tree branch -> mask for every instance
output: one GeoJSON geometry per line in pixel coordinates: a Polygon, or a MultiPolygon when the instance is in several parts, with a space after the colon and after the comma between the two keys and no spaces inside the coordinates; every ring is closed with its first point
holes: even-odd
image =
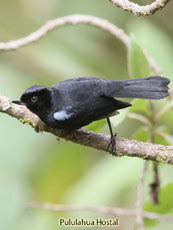
{"type": "Polygon", "coordinates": [[[55,29],[68,24],[76,25],[79,24],[88,24],[99,28],[109,33],[115,37],[119,39],[127,46],[128,46],[129,41],[129,37],[125,33],[123,30],[117,27],[108,21],[100,18],[88,15],[83,15],[77,14],[75,15],[71,15],[62,17],[52,20],[51,20],[46,23],[36,31],[32,33],[25,37],[21,38],[17,40],[13,40],[8,42],[0,42],[0,50],[4,51],[16,49],[22,46],[24,46],[33,42],[37,41],[43,37],[49,32],[55,29]]]}
{"type": "MultiPolygon", "coordinates": [[[[47,33],[55,29],[68,24],[76,25],[79,24],[88,24],[96,27],[107,32],[113,36],[118,39],[128,48],[130,43],[130,39],[129,37],[124,31],[108,21],[100,18],[88,15],[69,15],[71,16],[67,16],[59,18],[49,21],[42,26],[41,28],[25,37],[21,38],[17,40],[13,40],[8,42],[0,42],[0,51],[6,51],[13,50],[26,45],[37,41],[43,37],[47,35],[47,33]]],[[[162,70],[148,54],[146,54],[146,56],[150,64],[150,65],[157,75],[161,74],[162,70]]]]}
{"type": "MultiPolygon", "coordinates": [[[[18,119],[23,123],[27,123],[31,125],[36,131],[43,131],[51,133],[56,136],[82,145],[87,146],[101,150],[107,151],[107,147],[110,141],[110,136],[106,134],[102,134],[93,132],[85,129],[81,129],[74,131],[67,131],[55,129],[49,127],[45,125],[41,121],[36,115],[32,113],[24,106],[20,106],[12,103],[10,99],[4,96],[0,95],[0,111],[18,119]]],[[[155,144],[141,142],[133,140],[130,140],[122,138],[116,138],[117,156],[123,156],[138,157],[143,159],[155,161],[164,163],[173,164],[173,146],[166,146],[155,144]]]]}
{"type": "Polygon", "coordinates": [[[143,212],[143,190],[144,180],[145,174],[147,170],[148,162],[146,161],[144,161],[143,167],[141,172],[139,176],[139,180],[137,188],[137,192],[136,209],[136,221],[139,227],[139,230],[143,230],[144,229],[143,212]]]}
{"type": "Polygon", "coordinates": [[[137,16],[146,16],[153,14],[157,11],[162,9],[169,1],[170,0],[156,0],[152,3],[149,5],[141,6],[136,3],[134,3],[128,0],[108,0],[111,2],[116,5],[116,6],[121,8],[132,13],[137,16]]]}
{"type": "MultiPolygon", "coordinates": [[[[66,211],[88,211],[100,213],[104,214],[108,214],[120,216],[135,216],[137,215],[137,211],[134,209],[128,209],[113,207],[98,206],[82,205],[65,205],[48,203],[40,204],[36,202],[28,202],[30,203],[26,203],[26,208],[31,208],[35,209],[36,208],[53,211],[57,212],[66,211]]],[[[173,221],[173,216],[167,215],[161,215],[153,213],[147,212],[143,212],[143,218],[154,219],[160,220],[173,221]]]]}

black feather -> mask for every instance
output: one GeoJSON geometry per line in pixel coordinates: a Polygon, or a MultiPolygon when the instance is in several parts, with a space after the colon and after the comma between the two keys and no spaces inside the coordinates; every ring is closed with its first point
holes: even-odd
{"type": "Polygon", "coordinates": [[[105,90],[105,94],[106,96],[117,97],[137,98],[150,99],[161,99],[168,96],[168,85],[170,81],[168,78],[166,78],[158,76],[153,76],[153,77],[134,79],[125,80],[119,81],[112,81],[107,83],[107,87],[105,90]]]}

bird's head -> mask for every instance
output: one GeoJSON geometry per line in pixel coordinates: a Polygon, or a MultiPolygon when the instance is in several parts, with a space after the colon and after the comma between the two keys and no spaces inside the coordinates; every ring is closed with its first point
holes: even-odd
{"type": "Polygon", "coordinates": [[[12,101],[13,103],[26,106],[30,111],[36,114],[41,117],[41,113],[42,114],[48,110],[49,110],[52,104],[51,101],[51,92],[50,88],[44,86],[34,85],[25,90],[20,99],[21,100],[12,101]]]}

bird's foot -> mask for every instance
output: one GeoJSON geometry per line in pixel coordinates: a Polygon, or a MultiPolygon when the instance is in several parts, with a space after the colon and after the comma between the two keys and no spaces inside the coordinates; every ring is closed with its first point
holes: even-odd
{"type": "Polygon", "coordinates": [[[110,142],[107,147],[107,151],[110,151],[114,157],[116,154],[116,139],[117,133],[113,134],[115,135],[111,135],[110,142]]]}

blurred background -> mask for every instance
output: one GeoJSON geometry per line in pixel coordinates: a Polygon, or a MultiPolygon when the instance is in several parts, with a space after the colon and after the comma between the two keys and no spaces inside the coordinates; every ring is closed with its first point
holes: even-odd
{"type": "MultiPolygon", "coordinates": [[[[32,230],[63,229],[58,222],[60,217],[69,218],[81,217],[86,219],[105,218],[114,218],[114,216],[97,214],[89,212],[66,212],[56,213],[35,209],[25,209],[25,203],[35,201],[43,203],[48,202],[63,204],[83,204],[134,208],[136,200],[136,190],[139,174],[142,168],[143,160],[125,157],[116,158],[107,153],[68,142],[62,139],[57,141],[55,137],[46,133],[36,133],[29,125],[24,125],[18,121],[0,112],[0,223],[3,230],[18,229],[32,230]]],[[[129,77],[128,71],[127,50],[122,43],[103,31],[87,25],[67,25],[53,31],[39,41],[13,51],[0,52],[0,93],[12,99],[18,99],[26,88],[32,85],[37,84],[49,86],[65,79],[82,76],[90,76],[111,79],[125,79],[129,77]]],[[[164,75],[172,80],[173,74],[173,1],[170,1],[164,9],[148,17],[137,17],[118,8],[106,0],[15,0],[0,0],[0,41],[4,42],[21,38],[36,30],[49,20],[59,17],[74,14],[88,14],[106,19],[121,28],[128,34],[133,33],[141,47],[145,48],[163,70],[164,75]]],[[[120,137],[133,138],[140,127],[141,123],[127,117],[124,121],[120,115],[113,119],[114,128],[120,137]]],[[[173,181],[173,167],[168,165],[160,165],[161,187],[173,181]]],[[[135,217],[120,217],[120,229],[134,229],[135,217]]],[[[151,183],[153,174],[152,165],[150,165],[146,177],[144,195],[144,202],[149,200],[149,183],[151,183]]],[[[88,128],[94,131],[109,133],[105,120],[92,123],[88,128]]],[[[173,132],[173,117],[169,111],[164,116],[159,125],[166,124],[171,136],[173,132]]],[[[173,224],[163,222],[151,229],[171,229],[173,224]]],[[[155,103],[157,109],[167,103],[167,99],[155,103]]],[[[143,4],[154,2],[145,0],[136,2],[143,4]]],[[[122,112],[123,119],[126,112],[122,112]]],[[[100,229],[109,229],[104,227],[100,229]]]]}

